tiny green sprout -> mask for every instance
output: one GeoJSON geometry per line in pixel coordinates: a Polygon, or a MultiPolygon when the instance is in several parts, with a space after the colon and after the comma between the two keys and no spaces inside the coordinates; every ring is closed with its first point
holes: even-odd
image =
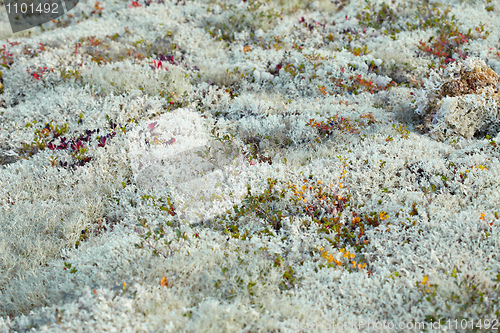
{"type": "Polygon", "coordinates": [[[54,131],[55,133],[55,137],[58,137],[67,132],[68,128],[67,123],[66,123],[62,126],[56,125],[56,127],[54,131]]]}
{"type": "Polygon", "coordinates": [[[393,128],[399,133],[401,134],[401,137],[407,139],[409,136],[410,131],[404,126],[402,124],[398,124],[398,126],[397,128],[395,124],[392,124],[393,128]]]}
{"type": "Polygon", "coordinates": [[[255,295],[254,294],[253,288],[256,284],[256,282],[249,282],[247,286],[248,291],[251,296],[255,295]]]}
{"type": "Polygon", "coordinates": [[[497,147],[497,143],[493,140],[490,140],[490,139],[492,138],[488,135],[487,134],[486,138],[491,141],[489,141],[489,143],[492,147],[496,148],[497,147]]]}
{"type": "Polygon", "coordinates": [[[65,262],[64,263],[64,270],[68,270],[71,269],[70,273],[74,274],[74,273],[78,272],[77,271],[76,267],[73,267],[71,270],[72,264],[65,262]]]}
{"type": "Polygon", "coordinates": [[[284,260],[280,257],[282,256],[277,256],[274,262],[274,267],[277,267],[281,266],[281,265],[283,261],[284,260]]]}
{"type": "Polygon", "coordinates": [[[444,175],[442,175],[441,180],[444,182],[448,180],[450,178],[444,175]]]}
{"type": "Polygon", "coordinates": [[[53,166],[57,165],[58,161],[57,156],[56,158],[53,154],[50,158],[51,162],[52,167],[53,166]]]}

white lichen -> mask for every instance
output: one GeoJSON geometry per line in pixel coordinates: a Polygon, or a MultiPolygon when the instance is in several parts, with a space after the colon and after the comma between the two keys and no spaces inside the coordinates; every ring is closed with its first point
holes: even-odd
{"type": "Polygon", "coordinates": [[[462,62],[453,63],[440,73],[433,71],[425,81],[424,92],[416,102],[416,113],[425,116],[425,125],[421,126],[424,131],[428,131],[431,137],[442,140],[448,137],[459,135],[466,138],[472,138],[477,132],[492,132],[495,136],[500,125],[500,96],[499,92],[500,86],[500,80],[498,76],[483,60],[476,58],[469,58],[462,62]]]}

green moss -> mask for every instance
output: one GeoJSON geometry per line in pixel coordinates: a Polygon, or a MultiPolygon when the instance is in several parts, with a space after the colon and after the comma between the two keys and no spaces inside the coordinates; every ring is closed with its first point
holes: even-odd
{"type": "Polygon", "coordinates": [[[442,8],[442,5],[438,3],[432,3],[428,0],[420,1],[411,1],[408,3],[400,3],[393,8],[384,2],[379,5],[373,5],[370,1],[366,0],[367,6],[361,12],[356,15],[360,25],[366,28],[370,27],[380,31],[387,35],[395,35],[403,30],[412,31],[422,29],[426,29],[438,27],[447,22],[450,10],[449,6],[442,8]]]}
{"type": "Polygon", "coordinates": [[[236,34],[247,30],[252,36],[257,30],[261,29],[265,31],[270,29],[276,26],[281,15],[275,8],[268,6],[268,1],[248,1],[246,8],[242,9],[242,7],[220,1],[214,1],[222,9],[220,14],[214,14],[208,9],[210,13],[204,20],[203,25],[208,33],[217,40],[229,42],[234,42],[236,34]]]}

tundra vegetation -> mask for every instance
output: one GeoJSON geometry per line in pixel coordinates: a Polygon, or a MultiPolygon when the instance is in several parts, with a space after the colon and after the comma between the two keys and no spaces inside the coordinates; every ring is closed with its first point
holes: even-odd
{"type": "Polygon", "coordinates": [[[284,332],[326,330],[328,325],[363,321],[442,325],[453,331],[483,331],[499,325],[500,265],[496,252],[500,244],[499,160],[500,8],[491,0],[466,1],[226,0],[184,0],[98,1],[82,0],[71,12],[40,27],[11,35],[6,12],[0,11],[0,315],[0,331],[48,330],[93,330],[193,332],[246,331],[284,332]]]}

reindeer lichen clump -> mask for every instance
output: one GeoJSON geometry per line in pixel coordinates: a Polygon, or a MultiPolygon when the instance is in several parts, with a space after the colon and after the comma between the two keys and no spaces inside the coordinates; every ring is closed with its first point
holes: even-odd
{"type": "Polygon", "coordinates": [[[500,128],[500,120],[498,116],[500,109],[500,78],[483,60],[475,58],[469,58],[465,61],[451,64],[440,73],[433,71],[426,81],[422,97],[416,101],[417,108],[416,112],[425,117],[424,124],[419,126],[420,131],[428,132],[435,139],[442,139],[455,135],[459,135],[466,138],[470,138],[483,132],[497,134],[500,128]]]}

